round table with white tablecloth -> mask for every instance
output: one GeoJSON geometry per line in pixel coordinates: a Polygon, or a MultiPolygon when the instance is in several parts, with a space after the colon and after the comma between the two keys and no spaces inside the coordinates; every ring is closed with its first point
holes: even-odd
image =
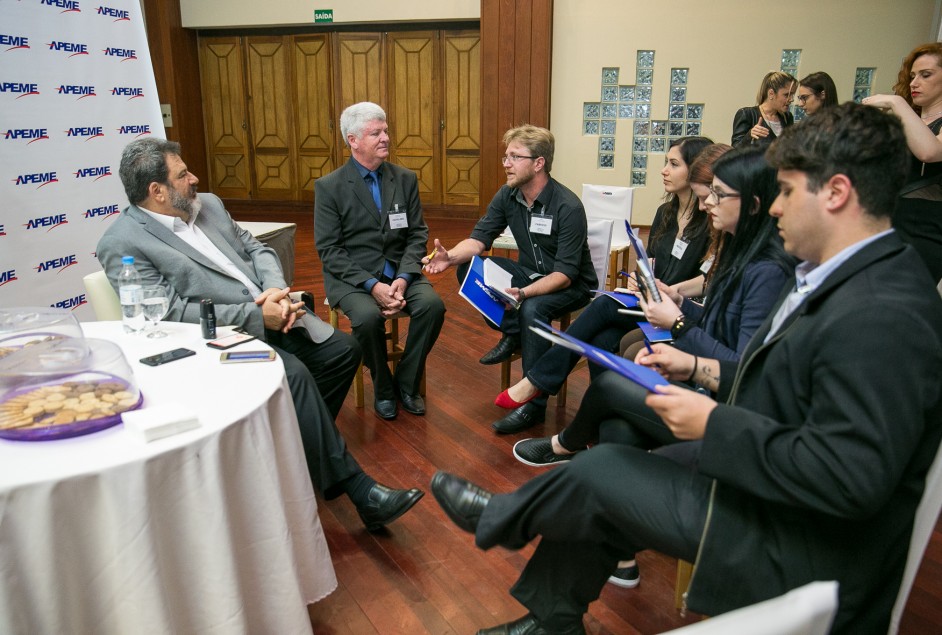
{"type": "MultiPolygon", "coordinates": [[[[0,633],[279,633],[311,633],[307,605],[326,596],[337,586],[301,444],[297,421],[281,361],[221,365],[218,351],[206,347],[196,324],[161,323],[170,337],[155,339],[124,334],[120,322],[83,323],[86,336],[119,343],[131,366],[147,407],[173,402],[197,414],[201,427],[147,443],[131,434],[123,424],[84,436],[45,442],[0,441],[0,633]],[[144,366],[137,359],[179,347],[194,349],[197,355],[155,367],[144,366]]],[[[231,350],[267,349],[267,345],[253,340],[231,350]]]]}

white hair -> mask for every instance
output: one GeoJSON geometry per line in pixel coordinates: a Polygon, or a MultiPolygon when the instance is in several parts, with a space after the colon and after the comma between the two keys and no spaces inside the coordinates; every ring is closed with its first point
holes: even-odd
{"type": "Polygon", "coordinates": [[[387,118],[384,110],[376,104],[371,102],[360,102],[346,108],[342,113],[340,119],[340,124],[341,132],[344,142],[349,146],[348,135],[352,134],[356,138],[361,138],[363,127],[368,123],[372,121],[381,121],[386,122],[387,118]]]}

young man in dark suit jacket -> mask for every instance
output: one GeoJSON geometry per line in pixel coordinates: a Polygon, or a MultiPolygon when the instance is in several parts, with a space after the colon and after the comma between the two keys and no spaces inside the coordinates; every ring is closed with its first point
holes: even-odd
{"type": "Polygon", "coordinates": [[[758,602],[816,580],[838,580],[841,589],[833,633],[885,634],[903,572],[916,510],[923,492],[925,477],[942,439],[942,302],[920,257],[890,228],[894,201],[907,173],[907,149],[899,121],[873,108],[850,103],[817,114],[787,131],[769,148],[769,162],[778,168],[781,193],[772,208],[787,251],[800,259],[795,285],[785,289],[776,309],[747,346],[738,364],[698,358],[661,344],[637,359],[674,380],[693,380],[717,392],[717,400],[679,386],[664,386],[645,400],[678,440],[703,439],[697,470],[616,442],[603,442],[508,495],[493,495],[457,477],[441,472],[433,479],[432,490],[452,520],[475,534],[478,546],[520,548],[539,534],[543,538],[512,592],[532,613],[513,624],[513,633],[583,633],[582,616],[619,561],[646,547],[698,563],[686,600],[691,610],[712,615],[758,602]]]}
{"type": "Polygon", "coordinates": [[[304,310],[302,303],[292,303],[277,255],[232,220],[219,198],[209,194],[197,195],[198,178],[189,171],[180,157],[180,144],[153,137],[132,142],[124,149],[119,172],[130,204],[106,231],[97,245],[97,255],[114,288],[118,288],[122,256],[133,256],[143,284],[164,286],[171,304],[166,319],[190,323],[199,321],[201,299],[213,299],[218,323],[239,326],[271,345],[282,358],[299,422],[301,438],[313,484],[329,499],[347,493],[368,529],[375,530],[403,515],[423,496],[419,489],[400,490],[388,488],[369,477],[348,451],[334,419],[341,406],[361,357],[357,342],[304,310]]]}
{"type": "Polygon", "coordinates": [[[385,112],[376,104],[364,102],[349,106],[341,115],[340,124],[343,137],[353,155],[346,164],[315,182],[315,242],[324,272],[326,295],[331,306],[342,310],[350,320],[373,380],[375,413],[383,419],[395,419],[398,413],[397,397],[407,412],[424,416],[425,404],[419,392],[425,361],[442,328],[445,310],[444,304],[423,275],[421,261],[425,254],[429,232],[423,218],[416,175],[412,171],[388,162],[389,138],[385,112]],[[404,352],[394,378],[387,364],[385,319],[401,311],[411,316],[404,352]]]}

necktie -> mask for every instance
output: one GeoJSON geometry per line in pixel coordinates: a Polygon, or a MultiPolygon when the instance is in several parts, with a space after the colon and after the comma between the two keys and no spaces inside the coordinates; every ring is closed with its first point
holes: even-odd
{"type": "MultiPolygon", "coordinates": [[[[372,197],[377,208],[377,212],[381,214],[381,198],[378,174],[374,171],[369,171],[364,177],[371,191],[372,197]]],[[[384,264],[383,275],[386,279],[391,281],[395,275],[396,270],[392,263],[387,260],[384,264]]]]}
{"type": "Polygon", "coordinates": [[[374,171],[370,171],[364,178],[365,178],[370,189],[378,213],[381,212],[381,197],[378,174],[374,171]]]}

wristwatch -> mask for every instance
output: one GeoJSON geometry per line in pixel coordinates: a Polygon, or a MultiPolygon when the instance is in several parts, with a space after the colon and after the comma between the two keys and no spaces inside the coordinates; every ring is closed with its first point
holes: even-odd
{"type": "Polygon", "coordinates": [[[670,328],[671,337],[675,340],[682,336],[685,331],[689,329],[691,325],[689,325],[687,320],[682,313],[676,317],[674,322],[670,328]]]}

